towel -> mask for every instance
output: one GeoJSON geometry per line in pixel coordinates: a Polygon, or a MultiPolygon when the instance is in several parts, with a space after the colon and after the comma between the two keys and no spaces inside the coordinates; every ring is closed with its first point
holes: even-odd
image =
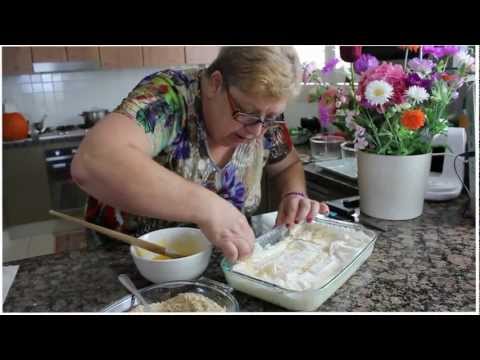
{"type": "Polygon", "coordinates": [[[16,275],[19,268],[19,266],[3,266],[3,300],[2,304],[4,303],[10,289],[12,285],[16,275]]]}

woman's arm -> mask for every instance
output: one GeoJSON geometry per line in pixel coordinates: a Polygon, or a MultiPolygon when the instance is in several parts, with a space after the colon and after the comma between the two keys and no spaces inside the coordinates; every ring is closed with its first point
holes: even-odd
{"type": "Polygon", "coordinates": [[[274,164],[267,166],[267,170],[270,177],[274,179],[282,199],[285,194],[291,192],[298,192],[306,194],[306,187],[304,171],[302,163],[295,149],[293,149],[286,157],[286,158],[274,164]]]}
{"type": "Polygon", "coordinates": [[[194,223],[200,227],[209,240],[220,248],[231,259],[244,256],[249,253],[253,247],[254,235],[245,218],[235,207],[213,192],[180,176],[157,163],[151,157],[152,150],[150,142],[143,129],[132,119],[117,113],[111,113],[90,130],[81,144],[72,164],[72,178],[82,189],[102,202],[134,214],[167,220],[194,223]]]}
{"type": "Polygon", "coordinates": [[[311,222],[316,215],[320,212],[325,214],[329,211],[328,207],[324,202],[320,203],[307,197],[305,177],[303,165],[295,149],[293,149],[284,159],[274,164],[268,166],[267,169],[270,178],[274,178],[281,200],[276,221],[276,225],[286,224],[290,225],[304,221],[311,222]]]}
{"type": "Polygon", "coordinates": [[[184,179],[155,162],[151,157],[151,145],[142,128],[137,125],[134,120],[117,113],[111,113],[88,132],[77,153],[72,163],[72,176],[75,181],[82,189],[102,202],[129,212],[139,215],[168,220],[187,221],[197,220],[198,212],[202,210],[202,204],[211,200],[216,195],[196,184],[184,179]]]}

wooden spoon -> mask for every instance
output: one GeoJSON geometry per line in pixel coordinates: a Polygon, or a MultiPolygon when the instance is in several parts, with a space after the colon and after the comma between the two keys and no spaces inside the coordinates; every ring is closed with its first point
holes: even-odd
{"type": "Polygon", "coordinates": [[[68,215],[52,210],[50,210],[49,213],[62,219],[76,223],[110,237],[117,240],[122,241],[134,246],[139,247],[157,254],[164,255],[173,258],[178,258],[186,256],[175,252],[157,244],[133,237],[129,235],[116,231],[94,224],[72,216],[68,215]]]}

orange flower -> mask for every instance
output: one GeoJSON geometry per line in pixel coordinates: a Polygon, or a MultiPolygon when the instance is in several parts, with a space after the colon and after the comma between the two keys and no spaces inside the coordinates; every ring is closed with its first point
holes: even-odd
{"type": "Polygon", "coordinates": [[[418,52],[419,48],[420,50],[420,45],[403,45],[399,47],[403,49],[408,49],[410,51],[414,52],[418,52]]]}
{"type": "Polygon", "coordinates": [[[413,110],[409,110],[404,112],[401,118],[401,124],[406,128],[412,130],[416,130],[424,126],[425,120],[425,115],[421,110],[417,109],[413,110]]]}
{"type": "Polygon", "coordinates": [[[446,73],[442,73],[441,76],[441,78],[445,81],[452,81],[456,79],[456,76],[455,75],[451,75],[446,73]]]}

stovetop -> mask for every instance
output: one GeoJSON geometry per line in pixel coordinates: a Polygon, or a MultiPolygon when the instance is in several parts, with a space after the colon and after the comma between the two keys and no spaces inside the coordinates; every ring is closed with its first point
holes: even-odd
{"type": "Polygon", "coordinates": [[[88,130],[88,127],[84,124],[76,124],[74,125],[63,125],[55,127],[47,127],[39,136],[39,140],[45,140],[54,138],[69,137],[84,136],[88,130]]]}

